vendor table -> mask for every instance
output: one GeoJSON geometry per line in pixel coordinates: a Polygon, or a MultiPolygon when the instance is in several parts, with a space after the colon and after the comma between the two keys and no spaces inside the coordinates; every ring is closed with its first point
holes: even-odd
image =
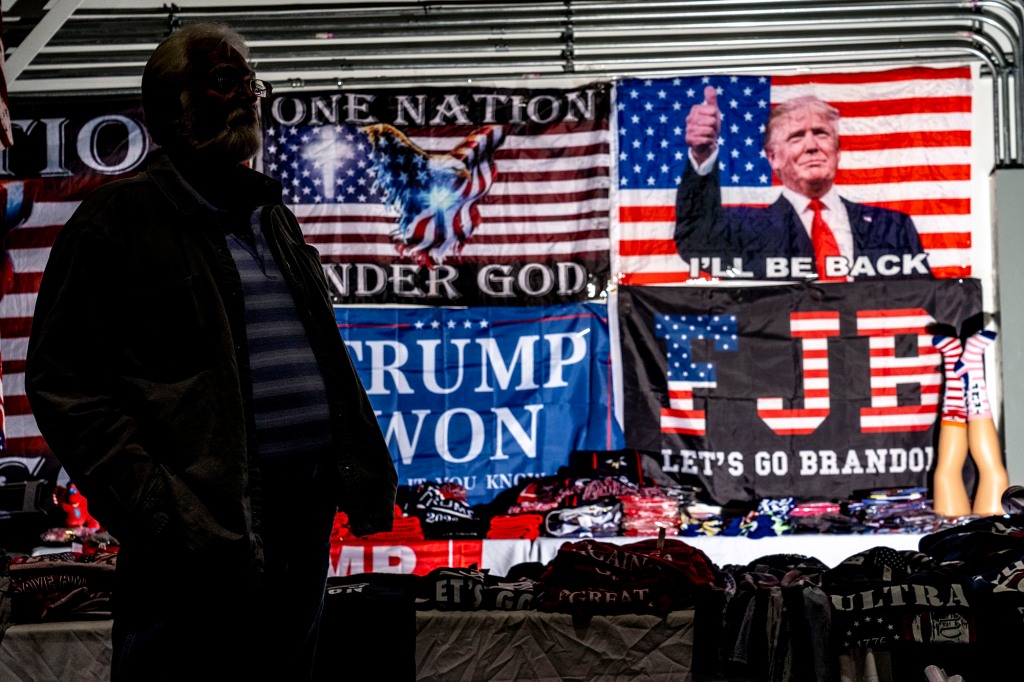
{"type": "MultiPolygon", "coordinates": [[[[690,664],[693,653],[693,611],[672,612],[666,618],[650,615],[593,616],[586,624],[574,623],[570,616],[532,611],[473,611],[469,612],[423,611],[416,614],[415,671],[416,680],[485,680],[489,682],[529,680],[574,680],[615,681],[636,679],[686,682],[691,679],[690,664]]],[[[0,680],[7,682],[101,682],[109,679],[111,620],[11,626],[0,643],[0,680]]],[[[352,651],[342,641],[337,647],[345,664],[337,679],[344,679],[344,671],[350,672],[352,651]]],[[[388,661],[382,660],[382,677],[387,678],[388,661]]]]}
{"type": "MultiPolygon", "coordinates": [[[[531,561],[546,564],[553,559],[561,545],[580,539],[542,537],[534,540],[518,539],[496,540],[419,540],[393,543],[361,541],[337,543],[332,547],[331,576],[345,576],[366,573],[400,573],[424,575],[437,567],[468,567],[473,564],[494,574],[505,576],[515,564],[531,561]]],[[[762,556],[781,554],[797,554],[814,557],[831,567],[864,550],[881,545],[898,550],[916,550],[922,534],[890,533],[886,534],[808,534],[773,536],[758,538],[715,536],[679,537],[682,541],[705,552],[712,561],[720,567],[732,564],[744,566],[762,556]]],[[[600,541],[621,544],[634,542],[644,539],[637,537],[601,537],[600,541]]]]}

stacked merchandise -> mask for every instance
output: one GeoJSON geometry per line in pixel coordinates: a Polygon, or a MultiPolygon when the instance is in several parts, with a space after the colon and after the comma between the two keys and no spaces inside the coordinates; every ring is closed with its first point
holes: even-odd
{"type": "Polygon", "coordinates": [[[535,479],[527,482],[520,487],[512,504],[504,512],[510,515],[535,513],[542,514],[566,505],[568,500],[582,495],[585,481],[565,478],[560,476],[552,476],[535,479]]]}
{"type": "Polygon", "coordinates": [[[660,538],[640,541],[620,546],[594,539],[585,539],[564,544],[555,558],[546,565],[528,562],[514,566],[503,576],[473,567],[448,567],[435,569],[423,576],[379,574],[329,578],[328,600],[345,595],[399,597],[414,598],[417,609],[446,611],[531,610],[565,613],[581,616],[622,613],[647,614],[665,614],[673,610],[691,608],[700,601],[700,594],[709,590],[723,590],[720,571],[702,551],[679,540],[660,538]]]}
{"type": "Polygon", "coordinates": [[[400,489],[399,504],[406,513],[419,519],[426,539],[480,538],[485,535],[486,525],[467,502],[468,492],[463,485],[453,482],[425,482],[413,488],[400,489]]]}
{"type": "Polygon", "coordinates": [[[574,502],[569,506],[551,510],[545,514],[542,529],[543,535],[548,537],[569,538],[615,537],[620,535],[623,513],[623,504],[614,496],[604,496],[591,500],[574,502]]]}
{"type": "Polygon", "coordinates": [[[834,682],[861,678],[867,664],[879,668],[878,681],[922,679],[922,671],[931,664],[969,680],[1004,679],[1016,644],[1024,633],[1020,617],[1024,602],[1016,585],[1024,583],[1024,522],[1019,518],[991,517],[924,537],[920,552],[879,546],[854,554],[833,568],[810,556],[784,554],[763,556],[744,566],[722,566],[723,599],[701,621],[712,626],[704,635],[714,640],[715,659],[705,671],[716,679],[757,680],[767,682],[834,682]]]}
{"type": "Polygon", "coordinates": [[[533,540],[540,536],[540,528],[544,520],[544,516],[540,514],[525,514],[502,514],[496,515],[490,519],[489,528],[486,535],[487,539],[526,539],[533,540]]]}
{"type": "Polygon", "coordinates": [[[527,564],[511,567],[508,576],[501,576],[473,568],[438,568],[423,576],[417,596],[417,606],[422,609],[435,609],[445,611],[491,610],[511,611],[536,609],[535,601],[539,574],[538,569],[527,564]]]}
{"type": "MultiPolygon", "coordinates": [[[[966,623],[975,629],[964,632],[961,622],[948,619],[934,622],[931,627],[940,636],[962,639],[968,635],[980,645],[978,654],[958,663],[944,660],[936,660],[948,674],[959,673],[967,680],[1000,680],[1015,676],[1010,671],[1019,668],[1019,649],[1024,637],[1024,513],[978,518],[924,536],[919,543],[920,551],[930,557],[958,587],[957,592],[936,592],[937,601],[947,594],[946,605],[949,611],[955,611],[957,606],[969,606],[975,617],[966,623]]],[[[1003,507],[1012,512],[1021,510],[1019,497],[1016,502],[1003,493],[1003,507]]]]}
{"type": "Polygon", "coordinates": [[[41,623],[107,619],[111,618],[111,607],[117,551],[91,550],[80,552],[64,552],[32,556],[17,555],[7,559],[5,570],[0,576],[0,589],[6,583],[6,588],[0,590],[0,635],[9,624],[28,623],[41,623]]]}
{"type": "Polygon", "coordinates": [[[53,511],[49,519],[61,524],[46,529],[39,536],[42,546],[31,556],[22,552],[0,549],[0,641],[9,625],[24,623],[50,623],[70,621],[110,619],[115,569],[119,544],[89,512],[87,502],[72,483],[55,486],[52,493],[53,511]]]}
{"type": "Polygon", "coordinates": [[[680,507],[680,519],[681,535],[686,537],[707,536],[713,536],[721,533],[723,526],[723,510],[721,506],[695,501],[680,507]]]}
{"type": "Polygon", "coordinates": [[[836,500],[806,500],[797,502],[789,513],[791,532],[795,534],[836,532],[833,522],[836,519],[842,519],[842,526],[848,526],[850,520],[842,514],[842,505],[836,500]]]}
{"type": "Polygon", "coordinates": [[[619,496],[623,507],[622,535],[628,537],[646,537],[657,536],[661,530],[670,536],[677,536],[680,531],[680,500],[659,488],[640,488],[634,493],[619,496]]]}
{"type": "Polygon", "coordinates": [[[632,613],[654,613],[664,615],[671,611],[692,607],[697,603],[699,590],[711,590],[719,575],[718,569],[703,552],[681,541],[660,537],[619,546],[593,539],[563,544],[539,580],[538,609],[547,611],[568,613],[581,617],[599,614],[632,613]]]}
{"type": "Polygon", "coordinates": [[[868,491],[859,501],[852,501],[847,504],[847,514],[854,518],[864,526],[864,532],[881,533],[929,533],[937,530],[950,523],[934,512],[931,500],[927,498],[927,488],[893,488],[868,491]]]}
{"type": "Polygon", "coordinates": [[[925,553],[878,546],[851,556],[824,574],[823,586],[830,596],[832,605],[832,628],[836,636],[835,645],[840,649],[867,646],[890,646],[898,644],[967,644],[975,640],[975,613],[950,569],[925,553]]]}
{"type": "Polygon", "coordinates": [[[686,537],[709,536],[717,535],[756,538],[789,534],[791,530],[790,512],[795,508],[797,503],[794,498],[766,498],[759,501],[756,507],[751,508],[746,504],[739,505],[735,503],[730,506],[717,506],[694,501],[681,507],[681,534],[686,537]]]}
{"type": "Polygon", "coordinates": [[[864,491],[858,498],[845,501],[830,500],[800,502],[789,513],[793,533],[868,534],[903,533],[924,534],[959,525],[976,517],[948,518],[936,514],[927,495],[927,488],[890,488],[864,491]]]}
{"type": "Polygon", "coordinates": [[[535,517],[542,519],[537,528],[537,536],[570,538],[618,536],[621,530],[622,504],[616,496],[636,491],[636,485],[622,478],[606,477],[595,479],[578,478],[570,476],[551,476],[528,481],[521,486],[510,505],[488,515],[489,538],[502,532],[501,527],[511,527],[514,518],[525,517],[524,525],[530,524],[535,517]]]}
{"type": "MultiPolygon", "coordinates": [[[[722,677],[780,682],[839,682],[868,648],[893,671],[885,680],[917,679],[928,664],[969,680],[1002,679],[1024,632],[1024,514],[978,518],[922,537],[919,551],[875,547],[855,554],[831,569],[814,557],[784,554],[763,556],[743,566],[716,566],[706,554],[678,539],[662,537],[619,545],[592,538],[564,543],[549,564],[520,564],[503,577],[475,567],[437,569],[426,575],[365,574],[329,580],[328,601],[362,604],[361,615],[380,614],[377,622],[397,624],[395,613],[380,608],[384,603],[403,610],[403,640],[416,641],[414,610],[533,610],[568,614],[584,619],[594,615],[659,614],[693,608],[695,623],[694,672],[722,677]]],[[[0,591],[0,614],[13,612],[15,623],[108,618],[116,553],[98,551],[12,558],[2,576],[8,588],[0,591]]],[[[352,610],[340,609],[334,628],[351,621],[352,610]]],[[[414,652],[410,647],[406,664],[411,666],[414,652]]]]}
{"type": "Polygon", "coordinates": [[[510,525],[510,518],[533,514],[543,515],[538,534],[546,537],[581,538],[654,536],[663,530],[669,535],[679,535],[681,507],[695,501],[700,489],[694,486],[682,485],[664,474],[650,455],[633,448],[613,451],[574,451],[570,455],[568,464],[556,474],[526,482],[517,490],[509,492],[515,497],[496,500],[490,512],[481,509],[481,514],[490,521],[487,537],[507,537],[500,528],[510,525]]]}
{"type": "Polygon", "coordinates": [[[742,517],[734,517],[729,520],[721,534],[725,536],[741,536],[755,538],[783,535],[790,532],[790,525],[789,515],[795,504],[795,498],[766,498],[759,501],[757,508],[750,511],[742,517]]]}
{"type": "Polygon", "coordinates": [[[692,490],[642,486],[622,475],[590,478],[566,476],[546,477],[529,482],[521,490],[511,505],[490,515],[488,537],[499,537],[501,527],[508,527],[514,518],[540,516],[544,519],[538,530],[541,536],[563,538],[587,538],[625,536],[653,536],[663,529],[670,535],[678,535],[680,501],[692,499],[692,490]]]}

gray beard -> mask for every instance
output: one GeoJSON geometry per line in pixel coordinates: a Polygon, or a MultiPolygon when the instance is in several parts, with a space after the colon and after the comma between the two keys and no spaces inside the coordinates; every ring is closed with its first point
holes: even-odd
{"type": "Polygon", "coordinates": [[[252,158],[259,149],[261,142],[260,125],[256,124],[243,127],[226,129],[207,141],[193,145],[196,150],[203,153],[212,155],[236,162],[241,162],[252,158]]]}
{"type": "MultiPolygon", "coordinates": [[[[246,109],[239,109],[230,115],[224,128],[212,137],[200,142],[194,138],[194,119],[188,113],[183,117],[181,135],[182,140],[198,152],[227,161],[238,163],[251,159],[259,149],[261,144],[261,128],[258,118],[251,122],[242,123],[251,113],[246,109]]],[[[186,106],[186,113],[190,110],[186,106]]]]}

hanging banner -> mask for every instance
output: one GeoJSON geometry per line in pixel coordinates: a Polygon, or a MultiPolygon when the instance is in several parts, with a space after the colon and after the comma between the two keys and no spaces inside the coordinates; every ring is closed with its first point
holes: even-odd
{"type": "Polygon", "coordinates": [[[336,304],[529,305],[597,299],[606,288],[609,280],[610,85],[605,83],[569,90],[521,90],[466,88],[297,93],[273,96],[266,113],[262,170],[284,184],[287,202],[298,217],[308,242],[320,250],[336,304]]]}
{"type": "Polygon", "coordinates": [[[3,237],[3,291],[0,300],[0,352],[2,356],[3,405],[6,454],[30,457],[7,465],[25,466],[33,476],[59,468],[39,433],[24,393],[25,357],[38,286],[53,240],[82,199],[98,185],[137,171],[151,148],[136,98],[80,97],[72,98],[13,98],[11,107],[14,144],[0,153],[0,231],[3,237]]]}
{"type": "Polygon", "coordinates": [[[55,236],[81,200],[96,186],[136,170],[150,149],[136,101],[125,98],[22,98],[11,98],[9,127],[12,136],[0,154],[0,232],[3,251],[0,263],[0,357],[2,361],[2,383],[0,387],[0,521],[13,539],[15,528],[31,529],[55,503],[50,497],[61,467],[41,436],[27,400],[24,387],[25,358],[38,285],[55,236]]]}
{"type": "Polygon", "coordinates": [[[679,284],[688,280],[803,280],[816,278],[812,194],[823,192],[825,222],[834,234],[837,250],[826,254],[827,275],[841,279],[937,277],[972,277],[971,248],[972,231],[971,188],[972,72],[967,66],[946,68],[912,67],[871,72],[769,76],[705,76],[617,81],[615,86],[619,145],[616,259],[612,267],[623,285],[679,284]],[[802,106],[769,124],[769,113],[799,101],[802,106]],[[712,154],[701,168],[698,163],[701,150],[712,154]],[[765,145],[770,129],[779,144],[765,145]]]}
{"type": "Polygon", "coordinates": [[[942,391],[941,354],[932,343],[935,335],[955,336],[981,327],[981,287],[977,279],[854,282],[842,285],[795,284],[753,287],[621,287],[619,305],[623,366],[625,445],[660,454],[662,468],[671,475],[694,476],[717,502],[792,496],[821,499],[846,499],[865,489],[927,485],[932,464],[942,391]]]}
{"type": "Polygon", "coordinates": [[[613,415],[607,311],[603,304],[582,303],[540,307],[412,308],[335,307],[339,328],[376,412],[398,470],[400,484],[414,486],[427,481],[460,483],[467,489],[469,505],[487,502],[526,477],[551,475],[567,463],[569,452],[579,449],[620,449],[623,435],[613,415]]]}
{"type": "Polygon", "coordinates": [[[395,573],[425,575],[434,569],[454,566],[458,567],[481,566],[484,553],[484,540],[424,540],[400,542],[379,542],[359,540],[341,542],[331,539],[329,576],[348,576],[369,573],[395,573]]]}

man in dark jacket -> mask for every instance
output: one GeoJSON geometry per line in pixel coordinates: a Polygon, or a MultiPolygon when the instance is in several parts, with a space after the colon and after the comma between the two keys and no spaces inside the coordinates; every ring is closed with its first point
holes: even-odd
{"type": "Polygon", "coordinates": [[[732,276],[764,279],[841,281],[881,277],[932,277],[916,227],[908,214],[886,208],[853,202],[839,195],[834,183],[840,159],[839,110],[813,96],[798,97],[779,104],[771,111],[765,131],[764,152],[775,174],[783,185],[779,199],[766,207],[723,207],[718,170],[718,140],[722,116],[714,87],[705,88],[705,102],[693,106],[685,122],[689,157],[677,192],[675,240],[679,254],[689,264],[706,271],[721,270],[732,276]]]}
{"type": "Polygon", "coordinates": [[[346,511],[352,531],[360,535],[391,530],[398,476],[368,399],[338,331],[317,250],[306,244],[293,214],[282,204],[280,184],[244,165],[260,148],[259,101],[270,87],[254,77],[243,37],[221,25],[203,23],[186,26],[160,44],[145,67],[142,84],[144,114],[152,139],[162,147],[138,176],[105,184],[84,201],[57,238],[41,282],[28,351],[25,388],[41,432],[101,523],[118,541],[112,680],[308,679],[311,674],[329,564],[329,539],[336,511],[346,511]]]}

